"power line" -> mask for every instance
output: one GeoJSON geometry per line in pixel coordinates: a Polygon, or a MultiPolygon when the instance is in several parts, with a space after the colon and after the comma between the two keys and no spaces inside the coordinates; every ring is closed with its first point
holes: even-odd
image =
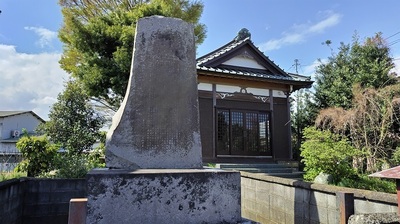
{"type": "Polygon", "coordinates": [[[394,34],[384,39],[385,40],[389,39],[390,38],[399,34],[400,34],[400,30],[399,32],[397,32],[394,34]]]}
{"type": "Polygon", "coordinates": [[[293,65],[288,69],[286,70],[289,71],[295,66],[293,65]]]}
{"type": "Polygon", "coordinates": [[[400,39],[397,39],[393,41],[389,43],[388,42],[388,46],[394,46],[392,45],[396,44],[400,42],[400,39]]]}

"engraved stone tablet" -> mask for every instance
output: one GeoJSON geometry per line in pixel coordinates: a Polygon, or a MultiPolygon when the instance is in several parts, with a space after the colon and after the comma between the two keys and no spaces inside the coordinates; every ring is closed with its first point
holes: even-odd
{"type": "Polygon", "coordinates": [[[202,168],[202,162],[199,123],[196,66],[195,68],[195,50],[193,26],[179,19],[156,16],[142,18],[137,22],[131,72],[127,91],[123,103],[114,117],[112,126],[107,134],[106,151],[106,167],[113,168],[133,169],[140,168],[202,168]]]}

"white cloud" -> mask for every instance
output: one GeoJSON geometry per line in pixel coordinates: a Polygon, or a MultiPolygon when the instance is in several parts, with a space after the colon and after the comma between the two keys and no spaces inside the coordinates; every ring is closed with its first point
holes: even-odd
{"type": "Polygon", "coordinates": [[[394,61],[393,61],[395,65],[395,66],[391,71],[396,73],[398,77],[399,75],[400,77],[400,55],[398,55],[394,57],[394,61]]]}
{"type": "Polygon", "coordinates": [[[42,48],[46,47],[47,46],[52,47],[52,41],[57,38],[57,32],[49,30],[45,28],[41,27],[24,27],[25,30],[33,31],[39,36],[39,40],[36,43],[42,48]]]}
{"type": "Polygon", "coordinates": [[[316,59],[313,63],[304,67],[304,73],[302,73],[306,76],[311,76],[314,81],[315,79],[314,80],[315,75],[315,70],[317,66],[321,64],[321,62],[317,60],[316,59]]]}
{"type": "Polygon", "coordinates": [[[309,33],[320,33],[324,32],[327,28],[337,25],[340,21],[342,16],[339,14],[332,13],[328,13],[331,14],[325,19],[319,22],[314,25],[310,26],[306,32],[309,33]]]}
{"type": "Polygon", "coordinates": [[[304,73],[302,73],[306,76],[310,76],[315,82],[315,71],[318,66],[322,64],[324,64],[328,62],[328,59],[326,58],[324,59],[319,59],[312,62],[311,64],[304,67],[304,73]]]}
{"type": "Polygon", "coordinates": [[[299,43],[304,42],[306,38],[315,34],[324,32],[328,28],[336,25],[340,22],[342,15],[328,11],[323,13],[323,20],[313,24],[309,23],[303,24],[298,25],[296,24],[292,26],[291,31],[285,32],[283,33],[281,38],[277,39],[273,39],[259,45],[259,46],[262,51],[266,51],[279,49],[284,46],[299,43]]]}
{"type": "Polygon", "coordinates": [[[5,45],[0,44],[0,110],[32,110],[44,119],[48,119],[48,114],[50,107],[56,100],[57,95],[62,91],[64,81],[68,79],[68,74],[60,68],[59,61],[61,54],[57,53],[51,53],[29,54],[17,52],[15,46],[5,45]]]}

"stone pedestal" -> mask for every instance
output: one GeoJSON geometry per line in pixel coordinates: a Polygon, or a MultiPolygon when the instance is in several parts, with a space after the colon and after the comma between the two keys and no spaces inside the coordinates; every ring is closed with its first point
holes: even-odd
{"type": "Polygon", "coordinates": [[[113,223],[166,223],[170,224],[189,223],[237,223],[241,221],[240,192],[240,172],[224,171],[216,169],[142,169],[134,171],[121,170],[97,169],[92,171],[87,175],[88,191],[88,214],[86,223],[108,224],[113,223]]]}
{"type": "Polygon", "coordinates": [[[193,26],[179,19],[153,16],[140,19],[137,24],[136,30],[131,74],[128,89],[121,107],[113,118],[113,123],[107,135],[106,148],[106,166],[110,169],[94,170],[87,175],[88,192],[88,206],[86,223],[108,224],[143,223],[155,224],[166,223],[237,223],[241,221],[240,193],[240,172],[202,169],[202,164],[195,57],[194,34],[193,26]]]}

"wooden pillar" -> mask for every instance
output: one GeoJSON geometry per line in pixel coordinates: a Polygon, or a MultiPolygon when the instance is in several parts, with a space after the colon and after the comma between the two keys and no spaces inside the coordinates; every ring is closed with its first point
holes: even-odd
{"type": "Polygon", "coordinates": [[[339,217],[338,216],[339,222],[341,224],[347,224],[348,222],[349,217],[354,214],[354,195],[353,193],[337,192],[336,195],[336,200],[338,209],[339,217]]]}
{"type": "Polygon", "coordinates": [[[398,208],[398,214],[400,217],[400,179],[396,179],[397,196],[398,208]]]}
{"type": "Polygon", "coordinates": [[[271,121],[270,126],[270,130],[271,136],[270,135],[271,142],[271,146],[272,156],[275,160],[275,153],[274,151],[275,149],[273,141],[274,142],[274,109],[273,90],[271,89],[269,89],[269,99],[270,107],[269,105],[270,115],[270,121],[271,121]]]}
{"type": "Polygon", "coordinates": [[[216,84],[212,84],[212,108],[213,106],[212,113],[213,111],[212,120],[212,131],[213,129],[212,138],[212,142],[213,142],[212,146],[213,154],[213,158],[217,158],[216,147],[216,121],[217,123],[216,116],[216,84]]]}
{"type": "Polygon", "coordinates": [[[75,199],[71,199],[70,202],[69,207],[68,224],[84,224],[86,223],[87,205],[87,198],[77,198],[75,199]]]}
{"type": "Polygon", "coordinates": [[[290,92],[286,92],[287,107],[287,111],[288,115],[287,116],[288,122],[286,124],[288,129],[288,133],[289,151],[289,159],[293,159],[292,139],[291,122],[291,115],[290,106],[291,108],[290,101],[290,92]]]}

